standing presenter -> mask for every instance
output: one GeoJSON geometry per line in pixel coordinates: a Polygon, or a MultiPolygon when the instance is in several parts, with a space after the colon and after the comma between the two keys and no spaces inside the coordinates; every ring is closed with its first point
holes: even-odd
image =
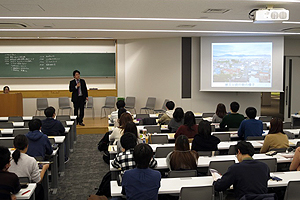
{"type": "Polygon", "coordinates": [[[77,116],[77,123],[82,126],[85,126],[84,122],[83,124],[84,112],[84,106],[86,102],[88,99],[88,93],[86,84],[84,79],[80,79],[80,73],[78,70],[74,70],[76,71],[73,71],[73,75],[74,79],[70,81],[69,87],[69,91],[72,92],[72,96],[71,101],[73,102],[74,108],[74,115],[77,116]],[[80,113],[78,116],[78,109],[80,109],[80,113]]]}

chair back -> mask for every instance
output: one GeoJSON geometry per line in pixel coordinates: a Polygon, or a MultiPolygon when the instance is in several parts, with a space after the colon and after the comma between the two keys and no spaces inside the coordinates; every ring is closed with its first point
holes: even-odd
{"type": "MultiPolygon", "coordinates": [[[[235,161],[233,160],[227,160],[225,161],[211,161],[209,164],[209,168],[215,169],[222,175],[226,173],[229,167],[235,163],[235,161]]],[[[208,169],[208,175],[211,175],[210,171],[208,169]]]]}
{"type": "Polygon", "coordinates": [[[116,99],[114,96],[107,96],[105,102],[105,107],[110,108],[114,108],[115,107],[116,99]]]}
{"type": "Polygon", "coordinates": [[[13,142],[14,139],[12,138],[8,138],[10,139],[0,139],[0,146],[1,146],[8,148],[13,148],[14,147],[13,142]]]}
{"type": "Polygon", "coordinates": [[[68,97],[59,97],[59,108],[62,109],[66,108],[70,108],[70,101],[68,97]]]}
{"type": "Polygon", "coordinates": [[[222,141],[230,141],[231,140],[230,135],[230,133],[214,133],[213,135],[217,137],[222,141]]]}
{"type": "Polygon", "coordinates": [[[292,127],[291,122],[283,122],[283,129],[291,129],[292,127]]]}
{"type": "Polygon", "coordinates": [[[238,131],[239,128],[228,128],[229,131],[238,131]]]}
{"type": "Polygon", "coordinates": [[[283,131],[288,137],[288,139],[295,139],[295,134],[289,131],[283,131]]]}
{"type": "Polygon", "coordinates": [[[59,115],[55,117],[57,118],[56,119],[60,121],[71,121],[71,119],[69,115],[59,115]]]}
{"type": "Polygon", "coordinates": [[[23,122],[23,117],[19,116],[12,116],[8,118],[8,121],[15,122],[23,122]]]}
{"type": "Polygon", "coordinates": [[[285,153],[287,150],[287,148],[273,148],[275,149],[270,149],[270,151],[276,151],[278,153],[285,153]]]}
{"type": "Polygon", "coordinates": [[[299,199],[299,195],[300,181],[289,181],[285,192],[284,200],[297,200],[299,199]]]}
{"type": "Polygon", "coordinates": [[[182,187],[180,191],[180,193],[179,200],[200,200],[198,199],[213,200],[214,198],[214,191],[213,186],[199,186],[197,187],[182,187]]]}
{"type": "Polygon", "coordinates": [[[23,185],[30,183],[30,181],[29,177],[18,177],[19,179],[20,184],[23,185]]]}
{"type": "Polygon", "coordinates": [[[145,108],[146,106],[146,108],[154,110],[156,101],[156,98],[154,97],[148,97],[146,104],[145,108]]]}
{"type": "Polygon", "coordinates": [[[266,123],[263,123],[263,130],[268,130],[268,127],[266,123]]]}
{"type": "Polygon", "coordinates": [[[29,129],[14,129],[13,132],[13,137],[16,137],[18,135],[24,135],[28,133],[29,131],[29,129]]]}
{"type": "Polygon", "coordinates": [[[86,108],[93,108],[94,106],[92,105],[94,105],[93,101],[93,97],[91,96],[89,96],[88,99],[86,106],[86,108]]]}
{"type": "Polygon", "coordinates": [[[136,119],[140,119],[140,120],[145,118],[149,118],[150,117],[149,114],[136,114],[136,119]]]}
{"type": "Polygon", "coordinates": [[[219,151],[199,151],[197,152],[199,156],[207,156],[211,157],[212,156],[219,155],[219,151]]]}
{"type": "Polygon", "coordinates": [[[40,119],[41,121],[46,119],[46,116],[33,116],[33,119],[40,119]]]}
{"type": "Polygon", "coordinates": [[[260,121],[265,122],[270,122],[272,118],[272,116],[260,116],[259,119],[260,121]]]}
{"type": "Polygon", "coordinates": [[[236,145],[230,145],[229,149],[228,150],[228,155],[236,155],[236,145]]]}
{"type": "Polygon", "coordinates": [[[134,108],[135,106],[135,97],[126,97],[125,104],[126,104],[125,108],[134,108]]]}
{"type": "Polygon", "coordinates": [[[9,122],[0,122],[0,128],[13,128],[13,123],[9,122]]]}
{"type": "Polygon", "coordinates": [[[157,134],[153,135],[150,135],[149,138],[149,144],[163,144],[168,143],[168,135],[162,135],[157,134]]]}
{"type": "Polygon", "coordinates": [[[157,147],[156,150],[155,154],[155,158],[166,158],[169,153],[173,151],[175,147],[173,146],[169,147],[157,147]]]}
{"type": "Polygon", "coordinates": [[[259,159],[259,161],[264,163],[267,164],[270,170],[270,172],[276,172],[277,170],[277,159],[275,158],[269,158],[267,159],[259,159]]]}
{"type": "Polygon", "coordinates": [[[55,144],[55,139],[53,138],[48,138],[51,144],[55,144]]]}
{"type": "Polygon", "coordinates": [[[264,136],[248,136],[246,140],[248,141],[253,140],[264,140],[264,136]]]}
{"type": "Polygon", "coordinates": [[[189,177],[196,177],[197,175],[197,170],[179,170],[177,171],[169,171],[168,173],[168,177],[171,178],[189,177]]]}
{"type": "Polygon", "coordinates": [[[37,98],[36,104],[37,106],[37,110],[41,111],[39,110],[45,110],[48,106],[48,102],[47,98],[37,98]]]}
{"type": "Polygon", "coordinates": [[[202,118],[213,117],[213,115],[216,113],[212,112],[206,112],[208,113],[203,113],[202,116],[202,118]]]}
{"type": "Polygon", "coordinates": [[[147,126],[143,127],[147,130],[147,133],[161,133],[161,129],[160,126],[147,126]]]}

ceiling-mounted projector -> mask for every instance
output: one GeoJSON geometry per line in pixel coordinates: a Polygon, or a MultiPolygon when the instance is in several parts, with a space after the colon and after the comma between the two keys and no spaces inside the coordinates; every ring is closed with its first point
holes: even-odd
{"type": "Polygon", "coordinates": [[[289,10],[287,10],[283,8],[273,8],[271,9],[262,9],[254,10],[253,13],[253,21],[257,23],[273,23],[280,22],[284,21],[289,20],[289,10]]]}

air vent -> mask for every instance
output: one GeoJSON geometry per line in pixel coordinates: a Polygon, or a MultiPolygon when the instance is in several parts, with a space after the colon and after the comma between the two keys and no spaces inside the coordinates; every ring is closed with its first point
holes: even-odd
{"type": "Polygon", "coordinates": [[[181,28],[192,28],[196,26],[197,25],[179,25],[176,27],[181,28]]]}
{"type": "Polygon", "coordinates": [[[280,31],[285,32],[298,33],[300,33],[300,27],[292,27],[294,28],[289,28],[283,29],[280,31]]]}
{"type": "Polygon", "coordinates": [[[223,14],[230,11],[230,9],[208,9],[203,12],[204,13],[216,13],[223,14]]]}
{"type": "Polygon", "coordinates": [[[27,25],[19,23],[0,23],[0,28],[6,29],[7,28],[26,28],[27,26],[27,25]]]}

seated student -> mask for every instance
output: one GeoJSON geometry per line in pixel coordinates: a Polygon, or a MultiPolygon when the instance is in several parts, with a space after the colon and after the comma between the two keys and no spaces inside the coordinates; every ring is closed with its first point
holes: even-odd
{"type": "Polygon", "coordinates": [[[214,123],[221,123],[223,118],[227,115],[225,114],[227,114],[225,105],[222,103],[220,103],[217,105],[216,112],[213,116],[212,121],[214,123]]]}
{"type": "Polygon", "coordinates": [[[255,119],[257,111],[256,110],[254,107],[248,107],[245,112],[246,112],[246,114],[249,119],[247,119],[241,122],[238,132],[238,136],[241,138],[243,138],[246,140],[248,136],[262,136],[263,130],[263,125],[262,121],[258,120],[255,119]]]}
{"type": "Polygon", "coordinates": [[[44,113],[47,118],[46,119],[42,121],[42,127],[41,131],[47,135],[50,136],[64,136],[65,134],[65,129],[62,123],[59,121],[55,119],[54,119],[56,114],[55,113],[55,108],[53,107],[49,107],[44,110],[44,113]]]}
{"type": "Polygon", "coordinates": [[[119,126],[114,128],[114,129],[111,135],[110,136],[110,140],[113,141],[114,139],[114,144],[116,144],[117,143],[124,132],[123,133],[126,124],[129,122],[133,122],[133,118],[132,118],[131,114],[127,113],[125,109],[120,109],[119,112],[120,116],[119,121],[119,126]]]}
{"type": "Polygon", "coordinates": [[[3,93],[5,94],[9,94],[10,90],[11,89],[7,86],[4,86],[3,89],[3,93]]]}
{"type": "Polygon", "coordinates": [[[170,121],[168,125],[168,129],[169,129],[171,133],[175,133],[180,126],[183,125],[184,112],[182,108],[181,107],[177,107],[174,112],[173,115],[173,117],[170,121]]]}
{"type": "Polygon", "coordinates": [[[277,118],[273,118],[270,122],[270,129],[268,135],[267,134],[264,140],[263,147],[261,148],[260,153],[264,153],[276,148],[289,148],[289,141],[287,136],[283,131],[283,123],[281,119],[277,118]]]}
{"type": "MultiPolygon", "coordinates": [[[[27,177],[29,178],[31,182],[40,183],[43,178],[46,171],[49,167],[49,164],[44,164],[42,169],[40,173],[39,169],[38,164],[36,160],[32,157],[31,157],[26,154],[28,147],[28,140],[26,136],[24,135],[19,135],[14,138],[14,148],[16,148],[12,155],[13,159],[11,162],[11,166],[9,167],[9,171],[14,173],[19,177],[27,177]]],[[[43,188],[41,184],[37,184],[37,188],[35,190],[36,199],[44,199],[44,195],[43,188]]]]}
{"type": "Polygon", "coordinates": [[[244,116],[241,114],[237,113],[239,109],[240,106],[239,105],[237,102],[232,102],[230,105],[230,107],[231,113],[229,113],[223,118],[221,123],[220,124],[220,128],[226,128],[224,127],[231,128],[239,128],[240,124],[244,119],[244,116]]]}
{"type": "Polygon", "coordinates": [[[195,117],[193,112],[191,111],[189,111],[185,113],[184,118],[184,124],[180,126],[177,130],[175,135],[175,139],[180,135],[185,135],[189,138],[194,138],[198,131],[198,126],[195,121],[195,117]]]}
{"type": "Polygon", "coordinates": [[[123,108],[124,109],[125,109],[125,105],[126,105],[124,100],[118,100],[116,103],[117,110],[112,112],[110,116],[110,123],[114,124],[115,127],[118,126],[118,118],[119,120],[118,113],[119,109],[123,108]]]}
{"type": "Polygon", "coordinates": [[[16,199],[15,194],[19,192],[21,188],[18,177],[16,174],[7,171],[10,166],[10,160],[11,160],[10,156],[10,152],[8,149],[8,148],[0,146],[0,193],[0,199],[3,200],[7,200],[16,199]]]}
{"type": "Polygon", "coordinates": [[[193,140],[192,145],[192,150],[199,151],[217,151],[218,149],[218,144],[220,143],[220,139],[219,138],[212,135],[211,134],[211,126],[209,122],[205,120],[201,120],[199,123],[198,128],[198,134],[196,134],[193,140]]]}
{"type": "Polygon", "coordinates": [[[159,171],[155,170],[149,169],[149,164],[153,157],[153,151],[151,147],[147,144],[142,143],[137,145],[134,149],[133,155],[136,165],[135,169],[128,170],[124,173],[122,181],[122,193],[126,195],[127,200],[140,200],[144,199],[151,200],[158,200],[158,192],[160,185],[161,175],[159,171]]]}
{"type": "MultiPolygon", "coordinates": [[[[135,135],[137,139],[137,143],[141,143],[143,142],[139,137],[138,130],[135,123],[133,122],[128,122],[125,126],[124,131],[122,132],[126,133],[129,132],[134,134],[135,135]]],[[[117,142],[117,147],[118,153],[122,151],[123,148],[120,141],[117,142]]]]}
{"type": "Polygon", "coordinates": [[[252,158],[254,154],[255,150],[251,143],[244,141],[242,141],[237,144],[236,148],[237,154],[236,156],[239,162],[229,167],[227,172],[221,178],[217,180],[213,183],[215,191],[224,191],[232,185],[234,190],[235,198],[239,199],[246,194],[266,194],[268,191],[267,185],[270,178],[270,172],[269,168],[266,164],[252,158]]]}
{"type": "Polygon", "coordinates": [[[51,144],[47,136],[40,131],[42,123],[40,119],[34,119],[30,121],[29,122],[29,130],[30,130],[26,135],[26,136],[28,139],[29,143],[27,153],[30,156],[35,157],[39,156],[45,159],[45,155],[51,155],[53,151],[51,144]]]}
{"type": "Polygon", "coordinates": [[[293,159],[290,165],[289,170],[293,171],[297,170],[295,171],[300,171],[300,147],[297,147],[296,151],[295,149],[295,155],[294,153],[293,159]]]}
{"type": "Polygon", "coordinates": [[[186,135],[181,135],[179,136],[178,136],[175,142],[175,150],[171,152],[167,155],[166,160],[167,165],[170,170],[197,170],[198,156],[197,152],[190,149],[189,141],[186,135]]]}
{"type": "Polygon", "coordinates": [[[173,117],[174,110],[173,110],[175,106],[175,105],[173,101],[168,101],[166,104],[167,111],[164,113],[158,121],[159,124],[169,124],[170,121],[173,117]]]}

